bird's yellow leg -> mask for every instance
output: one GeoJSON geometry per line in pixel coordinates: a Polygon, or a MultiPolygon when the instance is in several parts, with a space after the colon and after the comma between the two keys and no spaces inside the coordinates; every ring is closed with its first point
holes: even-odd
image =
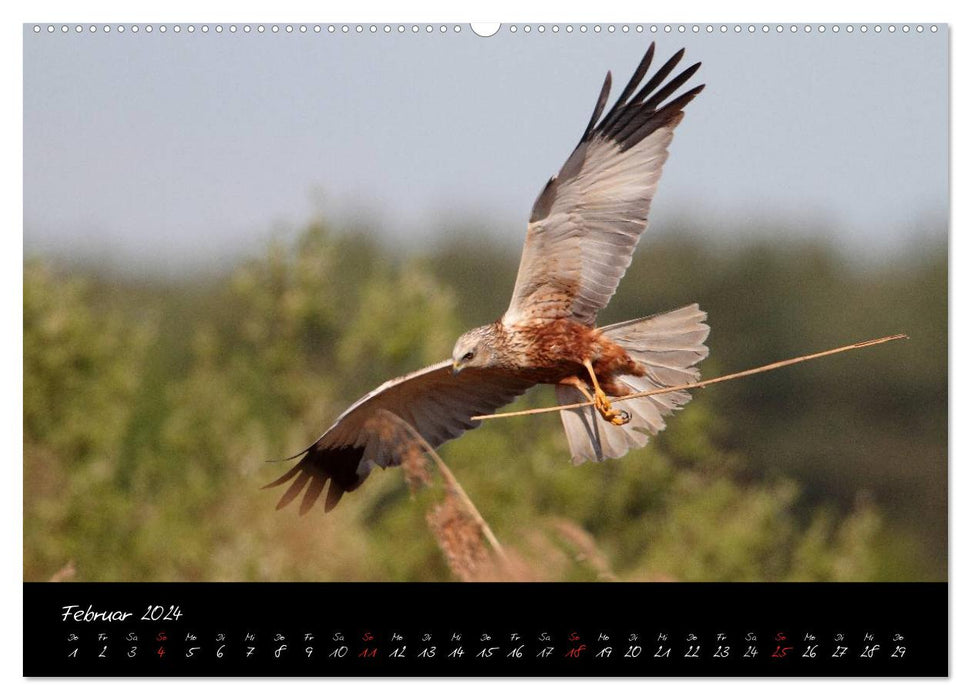
{"type": "MultiPolygon", "coordinates": [[[[600,386],[593,368],[592,364],[589,359],[584,359],[583,364],[589,373],[594,389],[594,398],[592,399],[596,408],[602,417],[607,421],[615,425],[624,425],[630,421],[630,416],[627,412],[618,410],[613,408],[607,396],[600,386]]],[[[589,394],[584,392],[589,398],[589,394]]]]}
{"type": "MultiPolygon", "coordinates": [[[[572,386],[578,389],[589,402],[593,403],[597,410],[603,414],[602,404],[600,398],[591,394],[587,387],[586,383],[577,376],[571,376],[560,381],[561,384],[572,386]]],[[[630,419],[627,413],[623,411],[618,411],[611,408],[609,402],[607,404],[607,414],[603,416],[613,424],[620,425],[626,424],[630,419]]],[[[601,390],[600,395],[604,395],[601,390]]]]}
{"type": "Polygon", "coordinates": [[[589,391],[586,384],[578,377],[574,376],[571,376],[561,380],[560,384],[568,385],[578,389],[589,402],[596,403],[596,399],[594,397],[589,391]]]}

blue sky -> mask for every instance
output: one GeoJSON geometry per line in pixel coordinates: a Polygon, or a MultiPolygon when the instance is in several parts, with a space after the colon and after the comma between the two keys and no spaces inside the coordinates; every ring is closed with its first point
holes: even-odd
{"type": "Polygon", "coordinates": [[[826,233],[860,256],[894,252],[916,239],[943,238],[948,206],[948,51],[946,26],[933,33],[789,32],[698,33],[566,32],[538,34],[503,30],[488,40],[463,32],[342,33],[173,33],[24,33],[24,251],[107,257],[121,263],[169,269],[229,261],[275,235],[285,235],[319,213],[338,222],[363,218],[403,245],[420,245],[445,234],[455,222],[471,221],[512,245],[519,245],[533,200],[579,139],[608,68],[617,94],[653,37],[658,43],[658,61],[686,46],[685,65],[700,60],[704,64],[694,81],[708,84],[679,127],[651,214],[653,232],[688,218],[699,235],[713,236],[773,222],[826,233]]]}

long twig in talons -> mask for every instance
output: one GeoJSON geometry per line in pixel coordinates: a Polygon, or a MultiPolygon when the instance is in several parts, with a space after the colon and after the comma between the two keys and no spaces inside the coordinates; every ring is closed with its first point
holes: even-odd
{"type": "MultiPolygon", "coordinates": [[[[855,350],[909,337],[903,333],[890,336],[868,340],[824,351],[772,363],[755,368],[698,382],[634,393],[621,397],[611,397],[611,402],[616,403],[643,397],[691,389],[702,388],[711,385],[781,368],[787,366],[847,351],[855,350]]],[[[531,415],[575,409],[593,405],[590,401],[577,403],[495,414],[482,415],[472,417],[473,420],[483,420],[531,415]]]]}

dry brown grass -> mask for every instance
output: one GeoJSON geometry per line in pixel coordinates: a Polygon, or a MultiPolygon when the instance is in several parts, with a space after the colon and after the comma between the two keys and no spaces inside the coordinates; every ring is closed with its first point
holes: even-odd
{"type": "Polygon", "coordinates": [[[447,465],[417,431],[397,416],[388,412],[380,412],[372,421],[370,428],[379,434],[382,443],[396,445],[399,451],[395,459],[400,462],[406,482],[414,495],[425,491],[437,494],[427,507],[426,522],[454,576],[461,581],[540,581],[561,579],[567,570],[577,564],[593,569],[598,580],[616,580],[605,557],[599,550],[592,536],[573,521],[562,519],[551,520],[551,529],[559,541],[535,530],[524,534],[522,541],[530,555],[501,544],[490,527],[447,465]]]}
{"type": "Polygon", "coordinates": [[[69,561],[49,578],[49,582],[62,582],[75,578],[77,571],[73,561],[69,561]]]}

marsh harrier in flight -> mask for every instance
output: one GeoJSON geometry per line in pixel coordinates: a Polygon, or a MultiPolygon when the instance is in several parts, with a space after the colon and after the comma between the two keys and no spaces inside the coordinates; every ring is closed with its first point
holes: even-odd
{"type": "Polygon", "coordinates": [[[510,304],[500,320],[464,333],[457,341],[450,359],[385,383],[350,406],[315,443],[299,454],[301,461],[268,488],[294,480],[277,505],[281,509],[303,492],[300,513],[308,511],[330,481],[324,510],[332,510],[345,492],[359,488],[374,466],[389,467],[401,463],[400,445],[391,444],[371,419],[386,410],[410,424],[433,448],[477,426],[472,417],[493,412],[537,384],[552,384],[560,405],[591,401],[593,405],[560,412],[574,463],[620,457],[665,427],[664,416],[691,400],[685,390],[626,400],[623,412],[612,407],[609,398],[697,381],[697,363],[707,356],[705,313],[695,304],[674,311],[598,328],[595,319],[614,293],[631,260],[638,238],[647,227],[648,213],[676,126],[682,121],[684,108],[704,89],[702,84],[669,99],[699,69],[699,62],[668,80],[684,53],[680,50],[642,85],[655,53],[652,44],[613,107],[603,116],[612,83],[608,72],[587,129],[559,172],[548,181],[533,206],[520,265],[510,304]]]}

